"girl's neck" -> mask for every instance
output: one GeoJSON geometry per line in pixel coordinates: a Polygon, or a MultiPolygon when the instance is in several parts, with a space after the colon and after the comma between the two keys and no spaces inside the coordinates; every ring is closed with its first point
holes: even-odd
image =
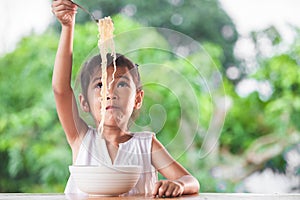
{"type": "Polygon", "coordinates": [[[130,134],[126,131],[121,130],[119,127],[115,127],[105,126],[104,127],[102,135],[105,140],[109,143],[115,145],[113,146],[118,146],[119,143],[123,143],[127,141],[131,138],[130,134]]]}

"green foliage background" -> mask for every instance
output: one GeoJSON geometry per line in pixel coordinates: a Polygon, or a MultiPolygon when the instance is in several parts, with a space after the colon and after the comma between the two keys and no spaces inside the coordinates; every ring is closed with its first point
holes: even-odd
{"type": "MultiPolygon", "coordinates": [[[[268,168],[285,173],[284,153],[299,143],[300,93],[300,34],[298,29],[296,41],[286,50],[280,50],[280,37],[273,28],[252,34],[253,43],[258,44],[259,37],[267,37],[272,43],[273,53],[270,57],[261,54],[259,46],[256,47],[257,53],[255,60],[258,69],[252,74],[244,73],[240,80],[233,81],[227,78],[225,71],[229,64],[235,63],[241,70],[244,64],[242,60],[237,61],[233,56],[233,45],[237,38],[236,34],[228,41],[220,34],[221,24],[205,23],[196,27],[207,33],[203,34],[196,29],[194,31],[196,21],[184,23],[178,27],[168,21],[164,23],[152,16],[150,12],[141,13],[146,4],[138,1],[136,18],[120,15],[113,15],[117,35],[130,31],[138,33],[137,29],[149,25],[175,29],[188,35],[201,43],[201,48],[184,59],[172,54],[150,49],[128,53],[134,61],[140,64],[149,63],[153,60],[167,66],[174,66],[189,82],[198,102],[199,115],[194,116],[195,107],[186,110],[187,125],[195,123],[199,126],[196,132],[177,134],[179,119],[183,114],[180,109],[180,99],[184,98],[186,88],[179,88],[180,94],[173,94],[168,89],[149,84],[145,87],[146,95],[143,109],[137,122],[138,125],[157,131],[158,137],[173,155],[193,174],[200,180],[202,192],[235,192],[245,177],[236,180],[232,177],[222,178],[214,176],[211,170],[217,166],[230,166],[233,162],[239,164],[247,163],[243,170],[250,173],[268,168]],[[225,121],[220,120],[221,134],[216,143],[217,145],[213,154],[202,158],[200,154],[206,150],[203,146],[207,130],[217,106],[212,97],[225,97],[231,101],[231,107],[227,110],[225,121]],[[256,91],[245,97],[240,97],[236,91],[237,82],[244,79],[251,79],[260,82],[268,82],[272,88],[272,94],[266,98],[256,91]],[[199,70],[192,67],[191,63],[185,61],[196,62],[204,70],[210,83],[216,73],[221,75],[221,83],[217,83],[213,91],[207,91],[201,82],[202,77],[198,74],[199,70]],[[163,115],[160,109],[150,111],[155,104],[160,104],[167,115],[167,120],[162,129],[155,126],[156,122],[150,121],[163,115]],[[270,156],[264,157],[261,162],[255,164],[250,155],[262,156],[265,152],[271,152],[270,156]],[[187,140],[187,136],[192,137],[193,141],[184,152],[180,146],[187,140]],[[265,138],[272,138],[267,144],[260,141],[265,138]],[[279,145],[280,150],[277,154],[273,149],[279,145]],[[180,138],[170,145],[169,144],[176,136],[180,138]]],[[[62,192],[69,174],[68,167],[71,163],[71,153],[61,126],[57,117],[51,83],[52,70],[60,32],[56,26],[52,26],[42,35],[33,35],[23,38],[14,51],[0,57],[0,89],[1,93],[0,104],[0,192],[62,192]]],[[[82,63],[95,50],[97,43],[97,26],[91,22],[86,23],[84,14],[79,12],[78,23],[75,30],[74,53],[73,85],[76,86],[76,77],[82,63]]],[[[141,34],[131,35],[137,43],[127,41],[131,38],[122,37],[118,38],[118,48],[126,52],[126,49],[133,49],[135,45],[152,44],[171,50],[172,45],[161,32],[151,29],[146,41],[141,34]]],[[[215,7],[208,10],[215,21],[223,19],[232,26],[232,22],[224,16],[221,10],[216,11],[216,1],[202,1],[202,5],[215,3],[215,7]]],[[[121,1],[117,7],[109,9],[110,4],[103,4],[103,15],[120,12],[125,1],[121,1]]],[[[182,4],[182,9],[177,11],[188,15],[184,8],[192,5],[199,7],[195,0],[190,5],[182,4]]],[[[171,80],[170,77],[162,77],[160,71],[153,71],[151,76],[171,80]]],[[[169,18],[176,6],[164,13],[169,18]]],[[[205,19],[204,15],[199,10],[199,19],[205,19]]],[[[197,15],[192,19],[197,19],[198,13],[191,12],[190,15],[197,15]]],[[[299,166],[294,173],[299,175],[299,166]]],[[[142,77],[149,76],[146,72],[142,77]]],[[[200,24],[206,20],[199,20],[200,24]]]]}

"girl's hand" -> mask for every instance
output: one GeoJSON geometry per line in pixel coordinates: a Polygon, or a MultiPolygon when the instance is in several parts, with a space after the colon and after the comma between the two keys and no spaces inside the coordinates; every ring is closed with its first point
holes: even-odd
{"type": "Polygon", "coordinates": [[[162,180],[157,182],[156,182],[152,193],[153,197],[157,197],[155,196],[162,197],[177,197],[182,195],[184,191],[184,185],[180,181],[162,180]]]}
{"type": "Polygon", "coordinates": [[[74,4],[69,0],[53,0],[52,5],[52,11],[62,25],[67,26],[72,26],[75,20],[75,15],[77,11],[77,6],[74,4]]]}

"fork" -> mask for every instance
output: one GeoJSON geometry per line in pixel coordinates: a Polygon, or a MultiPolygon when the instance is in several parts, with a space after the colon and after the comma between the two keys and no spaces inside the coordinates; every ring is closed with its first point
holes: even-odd
{"type": "Polygon", "coordinates": [[[98,23],[99,20],[95,18],[95,16],[86,9],[80,5],[71,0],[70,0],[73,4],[80,8],[89,15],[90,15],[91,19],[97,23],[98,23]]]}

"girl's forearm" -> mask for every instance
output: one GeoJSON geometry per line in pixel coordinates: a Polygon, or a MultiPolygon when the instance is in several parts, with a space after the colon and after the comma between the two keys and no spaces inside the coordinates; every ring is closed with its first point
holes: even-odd
{"type": "Polygon", "coordinates": [[[71,83],[72,63],[73,43],[74,27],[75,26],[62,26],[61,34],[60,38],[54,66],[52,82],[53,90],[58,93],[63,93],[67,91],[70,91],[71,87],[71,83]]]}

